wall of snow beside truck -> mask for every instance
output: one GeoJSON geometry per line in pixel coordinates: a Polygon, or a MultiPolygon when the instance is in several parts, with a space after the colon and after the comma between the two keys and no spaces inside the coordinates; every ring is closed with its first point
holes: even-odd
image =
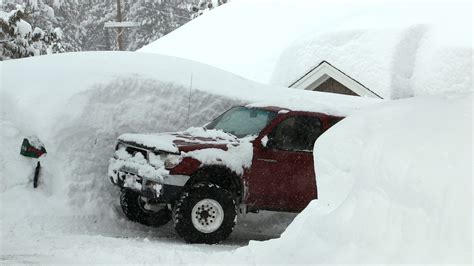
{"type": "Polygon", "coordinates": [[[316,143],[315,152],[319,200],[313,202],[296,218],[279,239],[264,243],[252,242],[249,246],[238,251],[250,260],[267,263],[285,260],[300,263],[470,263],[472,254],[472,136],[473,130],[472,93],[453,96],[424,97],[387,103],[381,106],[360,112],[345,119],[325,133],[316,143]]]}
{"type": "Polygon", "coordinates": [[[107,172],[108,160],[112,157],[117,137],[125,133],[143,133],[164,132],[182,130],[190,126],[198,126],[217,116],[223,111],[241,102],[203,92],[195,93],[192,97],[191,109],[188,114],[189,93],[187,88],[154,80],[145,80],[133,78],[125,78],[105,85],[99,85],[94,89],[80,93],[71,98],[70,104],[80,102],[83,106],[83,111],[72,120],[67,120],[68,116],[58,123],[60,126],[55,135],[56,152],[65,158],[60,163],[65,166],[62,174],[67,183],[71,203],[75,206],[85,206],[85,210],[95,210],[99,204],[105,204],[98,208],[99,214],[114,205],[118,198],[117,193],[118,189],[110,184],[107,179],[107,172]]]}

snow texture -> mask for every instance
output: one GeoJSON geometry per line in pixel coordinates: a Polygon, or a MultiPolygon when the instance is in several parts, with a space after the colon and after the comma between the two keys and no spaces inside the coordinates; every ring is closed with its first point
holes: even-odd
{"type": "Polygon", "coordinates": [[[323,61],[327,61],[384,98],[389,99],[454,92],[472,91],[472,77],[471,73],[473,57],[472,40],[472,3],[468,1],[430,1],[428,10],[426,1],[349,1],[275,0],[270,2],[263,0],[235,0],[202,16],[138,51],[141,52],[167,54],[206,63],[263,83],[284,86],[288,86],[323,61]],[[214,25],[226,25],[221,28],[214,25]],[[240,18],[245,14],[245,19],[240,18]]]}

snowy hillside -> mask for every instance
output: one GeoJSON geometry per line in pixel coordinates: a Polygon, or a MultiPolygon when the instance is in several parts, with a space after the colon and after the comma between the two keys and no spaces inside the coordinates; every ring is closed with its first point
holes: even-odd
{"type": "Polygon", "coordinates": [[[385,98],[404,98],[416,95],[427,95],[448,92],[471,91],[472,78],[468,74],[472,68],[472,4],[468,1],[457,1],[453,3],[445,1],[387,1],[379,3],[368,1],[281,1],[235,0],[197,19],[138,51],[141,52],[167,54],[206,63],[260,82],[284,86],[288,86],[324,60],[329,62],[342,71],[385,98]],[[430,86],[420,84],[416,79],[424,79],[423,84],[432,80],[430,86]],[[221,28],[214,25],[226,25],[221,28]],[[245,19],[240,18],[245,14],[245,19]]]}

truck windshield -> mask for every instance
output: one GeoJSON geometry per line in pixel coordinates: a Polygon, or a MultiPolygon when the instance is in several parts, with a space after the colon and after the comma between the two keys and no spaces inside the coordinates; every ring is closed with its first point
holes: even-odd
{"type": "Polygon", "coordinates": [[[267,125],[275,118],[277,114],[273,112],[261,109],[254,108],[238,107],[234,107],[223,114],[210,123],[205,127],[208,129],[212,129],[221,130],[225,132],[236,136],[240,138],[251,135],[258,135],[263,128],[267,125]]]}

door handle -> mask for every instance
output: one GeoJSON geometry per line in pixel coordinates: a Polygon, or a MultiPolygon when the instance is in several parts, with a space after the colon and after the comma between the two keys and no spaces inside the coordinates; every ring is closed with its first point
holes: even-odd
{"type": "Polygon", "coordinates": [[[258,161],[261,161],[275,163],[279,161],[271,159],[257,158],[258,161]]]}

